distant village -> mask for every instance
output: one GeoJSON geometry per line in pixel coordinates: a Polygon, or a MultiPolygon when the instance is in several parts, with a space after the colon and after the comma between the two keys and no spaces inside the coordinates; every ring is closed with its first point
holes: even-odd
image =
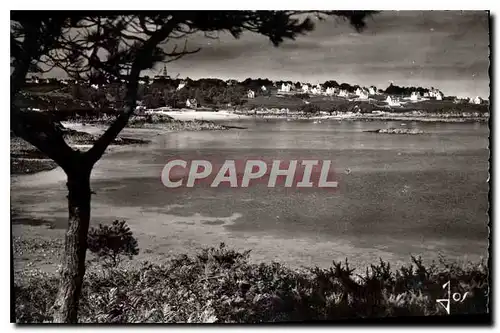
{"type": "MultiPolygon", "coordinates": [[[[306,94],[316,96],[334,96],[341,97],[353,101],[368,101],[374,97],[383,95],[387,104],[392,107],[402,106],[407,103],[429,100],[435,100],[440,101],[444,99],[445,95],[438,89],[432,88],[422,94],[418,91],[413,91],[407,96],[393,95],[377,89],[375,86],[365,87],[355,87],[354,91],[343,89],[339,86],[335,87],[330,86],[326,87],[321,84],[313,85],[306,83],[302,83],[298,85],[287,83],[282,83],[280,87],[273,86],[272,88],[277,95],[283,95],[306,94]]],[[[463,103],[480,104],[484,102],[480,96],[466,98],[460,98],[454,97],[454,103],[463,103]]],[[[248,90],[248,98],[255,98],[256,94],[254,90],[248,90]]],[[[264,92],[270,88],[263,85],[260,89],[264,92]]]]}
{"type": "MultiPolygon", "coordinates": [[[[179,92],[202,80],[209,80],[228,87],[234,85],[245,88],[241,90],[241,97],[250,100],[262,95],[279,97],[296,96],[301,97],[327,97],[344,99],[350,101],[370,102],[372,101],[384,104],[391,108],[403,107],[408,104],[433,100],[437,101],[450,100],[454,103],[479,105],[487,102],[478,96],[465,98],[446,96],[438,89],[432,88],[408,88],[391,85],[385,90],[378,89],[374,86],[362,87],[357,85],[353,86],[345,83],[339,84],[335,81],[328,81],[323,84],[314,85],[309,83],[285,81],[273,81],[265,79],[248,79],[241,82],[234,80],[202,79],[195,81],[188,79],[178,79],[178,75],[174,78],[167,75],[165,66],[162,72],[152,78],[142,77],[138,83],[142,86],[153,86],[168,82],[170,86],[175,87],[175,92],[179,92]]],[[[58,79],[52,78],[46,79],[33,76],[26,81],[28,85],[56,84],[62,86],[85,86],[97,91],[106,89],[107,86],[121,82],[97,81],[80,81],[68,79],[58,79]]],[[[184,107],[194,109],[200,107],[200,102],[194,97],[190,96],[185,99],[184,107]]],[[[308,104],[305,98],[304,103],[308,104]]]]}

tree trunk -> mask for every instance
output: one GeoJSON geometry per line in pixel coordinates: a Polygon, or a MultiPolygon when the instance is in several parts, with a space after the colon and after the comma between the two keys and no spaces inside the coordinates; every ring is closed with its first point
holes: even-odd
{"type": "Polygon", "coordinates": [[[54,322],[61,323],[77,323],[77,318],[78,306],[83,280],[85,273],[85,261],[87,246],[87,236],[89,227],[90,215],[90,202],[91,198],[90,181],[90,174],[93,167],[82,164],[67,172],[68,202],[69,217],[68,222],[68,228],[65,237],[65,244],[64,255],[61,269],[61,273],[59,289],[53,308],[54,312],[54,322]]]}

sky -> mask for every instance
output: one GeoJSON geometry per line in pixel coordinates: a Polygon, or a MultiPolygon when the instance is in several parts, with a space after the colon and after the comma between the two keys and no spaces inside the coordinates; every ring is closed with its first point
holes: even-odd
{"type": "Polygon", "coordinates": [[[392,81],[395,85],[434,87],[441,89],[445,95],[489,97],[489,29],[487,12],[473,11],[385,11],[377,14],[367,20],[367,28],[359,34],[345,22],[330,19],[316,23],[316,29],[307,35],[274,47],[267,38],[251,33],[245,34],[237,40],[229,35],[220,35],[218,40],[207,39],[202,36],[196,36],[187,41],[190,48],[202,47],[200,52],[168,64],[167,70],[171,76],[188,77],[195,79],[203,77],[214,77],[224,79],[266,78],[319,83],[329,80],[365,86],[374,85],[384,90],[392,81]]]}
{"type": "MultiPolygon", "coordinates": [[[[383,11],[368,19],[366,29],[359,33],[346,22],[332,19],[317,21],[315,30],[292,41],[288,41],[275,48],[266,37],[247,32],[237,39],[228,34],[220,34],[218,39],[208,39],[201,35],[191,36],[188,41],[188,48],[201,47],[201,51],[168,64],[167,69],[170,76],[195,79],[211,77],[225,79],[268,78],[274,80],[287,80],[317,83],[332,80],[365,86],[373,85],[384,90],[390,83],[401,86],[416,86],[440,88],[447,96],[474,96],[489,97],[489,30],[488,13],[484,11],[383,11]]],[[[163,65],[159,65],[154,71],[141,73],[152,76],[161,72],[163,65]]]]}

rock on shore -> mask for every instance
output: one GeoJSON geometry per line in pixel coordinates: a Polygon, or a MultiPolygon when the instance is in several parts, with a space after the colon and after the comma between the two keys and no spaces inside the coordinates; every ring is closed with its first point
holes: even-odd
{"type": "Polygon", "coordinates": [[[405,128],[389,128],[385,129],[382,129],[366,131],[367,132],[379,133],[384,134],[407,134],[411,135],[424,134],[425,132],[421,130],[415,128],[411,129],[405,128]]]}

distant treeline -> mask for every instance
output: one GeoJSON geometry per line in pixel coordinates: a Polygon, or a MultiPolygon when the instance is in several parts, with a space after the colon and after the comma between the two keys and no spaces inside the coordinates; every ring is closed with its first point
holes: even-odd
{"type": "Polygon", "coordinates": [[[394,95],[405,95],[405,96],[409,95],[413,92],[417,92],[421,94],[422,95],[429,92],[435,88],[432,87],[431,89],[420,87],[402,87],[395,85],[391,83],[388,87],[384,92],[387,94],[394,95]]]}

